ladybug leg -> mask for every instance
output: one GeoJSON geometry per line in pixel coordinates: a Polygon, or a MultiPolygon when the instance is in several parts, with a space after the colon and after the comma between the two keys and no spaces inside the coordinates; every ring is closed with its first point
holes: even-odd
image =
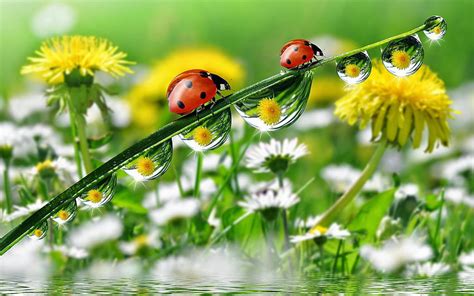
{"type": "Polygon", "coordinates": [[[199,114],[203,109],[202,105],[201,107],[200,105],[197,109],[196,107],[195,113],[196,111],[196,116],[198,121],[200,121],[200,117],[199,114]]]}
{"type": "Polygon", "coordinates": [[[213,111],[211,112],[212,116],[214,116],[214,111],[212,110],[216,103],[217,102],[215,97],[213,97],[210,101],[211,103],[209,109],[213,111]]]}

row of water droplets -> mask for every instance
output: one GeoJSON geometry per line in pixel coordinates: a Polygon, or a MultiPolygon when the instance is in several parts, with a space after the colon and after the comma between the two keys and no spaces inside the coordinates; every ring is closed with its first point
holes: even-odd
{"type": "MultiPolygon", "coordinates": [[[[290,125],[298,119],[305,109],[313,80],[311,70],[269,88],[264,90],[235,104],[236,110],[247,123],[263,132],[277,130],[290,125]]],[[[390,42],[383,50],[381,58],[386,69],[392,74],[402,77],[413,74],[421,67],[424,55],[423,47],[417,34],[390,42]]],[[[197,127],[186,130],[178,136],[188,146],[195,151],[200,152],[217,148],[224,144],[228,138],[231,128],[231,113],[229,109],[206,119],[197,127]]],[[[164,174],[169,167],[172,159],[173,149],[171,139],[147,150],[122,169],[136,181],[141,182],[155,179],[164,174]]],[[[337,62],[336,71],[340,78],[347,83],[351,84],[360,83],[366,80],[370,74],[372,65],[368,52],[361,52],[341,59],[337,62]]],[[[81,202],[92,209],[102,206],[113,198],[117,182],[117,174],[112,174],[100,182],[93,188],[84,193],[80,197],[81,202]]],[[[444,19],[438,16],[433,16],[425,21],[425,35],[432,40],[439,40],[446,34],[447,25],[444,19]]],[[[78,206],[75,199],[52,216],[52,220],[61,225],[73,220],[77,212],[78,206]]],[[[42,239],[46,235],[48,224],[45,220],[38,225],[30,232],[29,236],[34,239],[42,239]]]]}

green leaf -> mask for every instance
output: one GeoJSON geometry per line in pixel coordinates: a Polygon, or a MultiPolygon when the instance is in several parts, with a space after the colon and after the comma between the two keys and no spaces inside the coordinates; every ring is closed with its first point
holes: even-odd
{"type": "Polygon", "coordinates": [[[391,205],[394,198],[395,189],[391,189],[377,195],[364,204],[355,218],[351,222],[348,226],[348,229],[352,231],[365,231],[365,238],[362,238],[362,242],[374,241],[376,232],[379,225],[382,219],[388,211],[391,205]]]}
{"type": "Polygon", "coordinates": [[[148,210],[141,205],[141,199],[133,198],[134,194],[126,190],[122,190],[116,194],[112,200],[113,205],[120,208],[126,209],[132,212],[139,214],[147,214],[148,210]]]}
{"type": "Polygon", "coordinates": [[[107,144],[112,140],[113,136],[113,134],[112,133],[108,133],[98,138],[89,138],[87,139],[89,148],[94,149],[100,148],[101,147],[107,144]]]}

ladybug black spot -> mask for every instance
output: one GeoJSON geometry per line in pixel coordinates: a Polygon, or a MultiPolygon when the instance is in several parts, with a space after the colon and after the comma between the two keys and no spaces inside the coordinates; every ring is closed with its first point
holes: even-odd
{"type": "Polygon", "coordinates": [[[292,49],[296,52],[300,49],[298,48],[300,47],[296,46],[292,49]]]}
{"type": "Polygon", "coordinates": [[[184,109],[185,107],[185,105],[183,101],[179,100],[177,100],[177,104],[180,109],[184,109]]]}
{"type": "Polygon", "coordinates": [[[291,64],[291,60],[289,59],[287,59],[286,62],[289,66],[291,64]]]}
{"type": "Polygon", "coordinates": [[[303,55],[302,58],[304,60],[308,57],[305,55],[303,55]]]}
{"type": "Polygon", "coordinates": [[[192,88],[193,84],[192,81],[188,80],[186,81],[185,82],[185,86],[188,88],[192,88]]]}
{"type": "Polygon", "coordinates": [[[304,41],[304,45],[309,46],[311,44],[307,41],[304,41]]]}
{"type": "Polygon", "coordinates": [[[200,94],[200,98],[203,99],[207,98],[206,97],[206,92],[201,92],[200,94]]]}

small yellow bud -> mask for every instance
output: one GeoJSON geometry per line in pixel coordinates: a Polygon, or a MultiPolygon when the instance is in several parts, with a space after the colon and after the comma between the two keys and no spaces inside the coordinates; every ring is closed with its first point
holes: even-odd
{"type": "Polygon", "coordinates": [[[199,126],[194,130],[193,135],[194,141],[201,146],[206,146],[210,144],[213,138],[213,136],[210,130],[207,128],[203,126],[199,126]]]}
{"type": "Polygon", "coordinates": [[[102,200],[103,196],[101,192],[99,190],[93,189],[89,191],[88,190],[87,196],[87,200],[88,200],[94,203],[98,203],[102,200]]]}
{"type": "Polygon", "coordinates": [[[393,65],[397,68],[402,70],[408,68],[410,64],[411,60],[410,55],[405,51],[401,50],[397,50],[392,53],[391,61],[393,65]]]}
{"type": "Polygon", "coordinates": [[[310,232],[311,234],[315,234],[317,232],[321,234],[322,235],[324,235],[327,231],[328,229],[325,227],[318,225],[317,226],[311,229],[310,232]]]}
{"type": "Polygon", "coordinates": [[[277,100],[265,98],[260,101],[257,110],[259,118],[267,125],[273,125],[279,122],[281,117],[281,109],[279,105],[276,101],[277,100]]]}
{"type": "Polygon", "coordinates": [[[141,175],[146,177],[152,175],[156,168],[156,165],[151,158],[141,156],[137,161],[136,166],[137,172],[141,175]]]}

